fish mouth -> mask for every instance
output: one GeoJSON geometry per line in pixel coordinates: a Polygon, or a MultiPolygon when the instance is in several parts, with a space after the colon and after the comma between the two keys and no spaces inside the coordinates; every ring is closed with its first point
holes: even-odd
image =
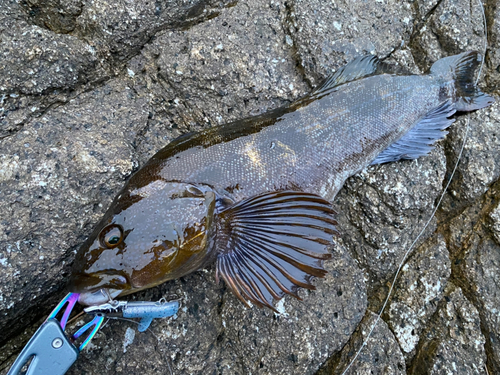
{"type": "Polygon", "coordinates": [[[81,305],[92,306],[99,305],[110,301],[124,292],[130,289],[130,284],[127,277],[124,274],[108,273],[82,274],[73,274],[70,281],[70,291],[76,293],[80,294],[78,301],[81,305]]]}
{"type": "Polygon", "coordinates": [[[78,300],[79,303],[85,306],[92,306],[101,305],[108,302],[112,300],[120,294],[123,290],[107,288],[102,288],[97,290],[80,293],[78,300]]]}

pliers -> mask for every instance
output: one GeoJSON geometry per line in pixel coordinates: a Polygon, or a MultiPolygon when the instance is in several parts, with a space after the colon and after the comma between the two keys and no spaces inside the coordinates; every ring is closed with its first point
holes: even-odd
{"type": "Polygon", "coordinates": [[[93,319],[83,326],[75,333],[69,337],[64,333],[69,316],[79,297],[79,293],[69,293],[56,307],[27,343],[12,366],[7,375],[20,375],[23,367],[31,360],[26,375],[61,375],[65,374],[78,357],[80,353],[95,335],[103,323],[104,318],[141,318],[138,329],[141,333],[146,330],[154,318],[162,318],[175,315],[179,308],[179,301],[167,302],[163,299],[157,302],[141,301],[134,302],[118,301],[109,301],[103,305],[87,307],[83,310],[88,314],[93,315],[93,319]],[[90,330],[90,334],[76,347],[76,342],[82,335],[90,330]],[[67,303],[67,305],[60,321],[55,318],[67,303]]]}

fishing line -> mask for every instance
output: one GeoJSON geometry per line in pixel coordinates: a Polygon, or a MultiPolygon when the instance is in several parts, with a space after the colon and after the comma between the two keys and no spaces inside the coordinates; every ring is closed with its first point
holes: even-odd
{"type": "MultiPolygon", "coordinates": [[[[361,346],[358,350],[346,368],[341,375],[345,375],[350,368],[354,363],[366,345],[378,323],[389,301],[398,277],[407,258],[415,246],[417,242],[430,224],[436,213],[451,183],[460,162],[468,137],[470,121],[470,113],[468,113],[463,137],[463,141],[456,162],[448,180],[438,201],[429,218],[422,229],[416,237],[410,246],[406,251],[399,265],[391,284],[386,298],[373,324],[361,346]]],[[[477,85],[479,81],[486,56],[487,46],[487,23],[483,5],[481,0],[477,0],[481,11],[483,20],[484,32],[484,47],[483,56],[475,83],[477,85]]]]}

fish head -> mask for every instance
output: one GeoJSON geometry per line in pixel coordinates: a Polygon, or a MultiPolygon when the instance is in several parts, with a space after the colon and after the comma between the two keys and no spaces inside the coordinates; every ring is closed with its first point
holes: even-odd
{"type": "Polygon", "coordinates": [[[105,303],[114,298],[158,285],[166,281],[180,277],[201,268],[213,259],[213,246],[214,232],[213,217],[215,209],[215,194],[210,187],[173,182],[167,182],[159,179],[139,188],[126,187],[116,199],[92,234],[78,251],[73,267],[70,282],[70,292],[80,293],[79,302],[85,305],[97,305],[105,303]]]}

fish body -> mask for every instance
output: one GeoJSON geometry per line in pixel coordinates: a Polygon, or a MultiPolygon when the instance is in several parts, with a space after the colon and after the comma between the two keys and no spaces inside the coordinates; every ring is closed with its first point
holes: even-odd
{"type": "Polygon", "coordinates": [[[417,157],[429,153],[434,142],[444,136],[444,131],[453,121],[450,117],[457,111],[468,111],[489,106],[494,100],[479,90],[473,82],[473,74],[479,62],[477,52],[469,52],[436,61],[428,75],[397,75],[372,56],[359,58],[342,68],[313,93],[287,106],[267,113],[180,137],[161,150],[132,176],[94,231],[78,252],[70,285],[71,291],[81,293],[80,302],[87,305],[100,304],[112,298],[154,286],[190,273],[217,261],[217,277],[222,277],[241,300],[272,308],[273,300],[292,294],[300,287],[313,289],[311,278],[324,276],[323,262],[330,257],[328,249],[336,232],[335,214],[329,205],[347,178],[369,165],[417,157]]]}

